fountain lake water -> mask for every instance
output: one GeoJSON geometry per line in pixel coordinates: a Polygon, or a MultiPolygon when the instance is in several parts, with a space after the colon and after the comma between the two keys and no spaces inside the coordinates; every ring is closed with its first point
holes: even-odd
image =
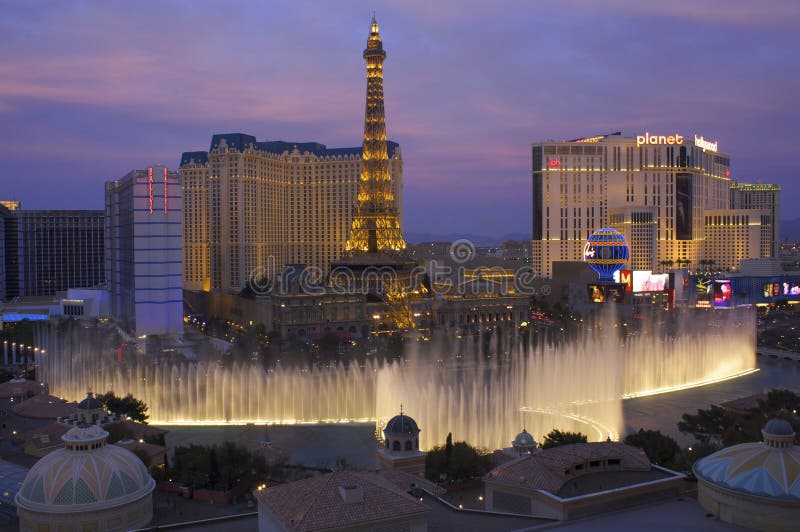
{"type": "Polygon", "coordinates": [[[490,358],[479,355],[478,342],[467,342],[467,349],[458,356],[435,361],[411,348],[404,360],[386,363],[370,362],[361,367],[336,366],[314,370],[291,368],[266,369],[259,363],[233,363],[229,369],[215,362],[155,364],[140,357],[120,362],[89,338],[93,332],[83,327],[50,326],[40,330],[38,342],[48,351],[41,363],[41,379],[49,383],[51,393],[74,401],[84,397],[87,390],[133,395],[147,403],[152,424],[274,424],[375,422],[379,427],[396,414],[400,404],[421,426],[420,445],[424,449],[443,442],[450,431],[456,439],[490,449],[507,447],[512,437],[524,427],[539,440],[553,428],[585,432],[591,440],[617,439],[623,426],[621,401],[625,398],[695,386],[755,371],[754,323],[737,315],[739,321],[695,318],[679,327],[680,335],[669,335],[656,324],[625,338],[614,325],[597,322],[571,341],[556,343],[543,339],[490,358]]]}

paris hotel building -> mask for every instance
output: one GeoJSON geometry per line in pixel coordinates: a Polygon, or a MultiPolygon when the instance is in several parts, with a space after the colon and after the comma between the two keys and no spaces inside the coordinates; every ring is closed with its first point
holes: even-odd
{"type": "MultiPolygon", "coordinates": [[[[286,265],[301,264],[327,274],[331,263],[343,255],[357,199],[363,148],[329,148],[320,143],[259,142],[251,135],[236,133],[213,135],[209,151],[183,152],[180,166],[184,206],[183,240],[184,288],[191,290],[220,290],[238,293],[251,279],[258,281],[282,271],[286,265]]],[[[401,205],[403,163],[399,144],[388,141],[389,165],[397,205],[401,205]]]]}
{"type": "Polygon", "coordinates": [[[586,239],[596,229],[607,226],[614,227],[625,235],[631,249],[629,269],[660,270],[670,261],[677,266],[680,261],[688,261],[690,268],[699,268],[702,261],[713,260],[716,268],[738,268],[740,259],[774,256],[778,187],[770,186],[772,202],[764,195],[749,203],[742,201],[745,187],[731,181],[730,157],[718,149],[719,145],[696,134],[668,132],[644,133],[626,138],[620,133],[563,141],[540,142],[532,145],[533,218],[532,266],[538,275],[551,277],[553,261],[582,261],[586,239]]]}

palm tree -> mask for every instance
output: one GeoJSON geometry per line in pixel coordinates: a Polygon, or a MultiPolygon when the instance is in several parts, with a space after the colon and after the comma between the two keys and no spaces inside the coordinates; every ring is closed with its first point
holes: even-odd
{"type": "Polygon", "coordinates": [[[663,260],[658,263],[662,266],[666,268],[664,269],[671,268],[674,263],[674,261],[672,260],[663,260]]]}

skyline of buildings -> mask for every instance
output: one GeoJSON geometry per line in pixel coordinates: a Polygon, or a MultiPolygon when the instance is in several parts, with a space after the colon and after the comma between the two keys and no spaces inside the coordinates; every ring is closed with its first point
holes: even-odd
{"type": "MultiPolygon", "coordinates": [[[[783,457],[800,465],[793,374],[800,335],[788,350],[762,333],[791,337],[800,302],[800,270],[778,260],[781,186],[743,183],[731,177],[731,158],[716,139],[685,131],[639,131],[531,144],[531,240],[478,247],[467,239],[408,247],[403,234],[403,159],[399,144],[387,141],[383,70],[386,55],[374,14],[365,48],[366,92],[362,148],[331,148],[316,142],[261,141],[244,133],[213,134],[208,151],[183,151],[177,169],[156,163],[104,182],[104,211],[24,211],[16,201],[0,201],[0,329],[4,329],[3,435],[3,459],[21,463],[20,449],[39,460],[0,485],[21,530],[64,528],[122,530],[191,519],[184,527],[257,525],[259,530],[397,527],[425,531],[439,506],[445,525],[514,529],[576,519],[577,528],[592,528],[595,514],[607,513],[614,527],[633,521],[615,510],[644,502],[682,505],[672,516],[647,515],[650,525],[675,526],[684,511],[706,526],[753,522],[712,497],[743,469],[715,481],[704,466],[734,450],[783,457]],[[676,417],[653,414],[665,405],[687,413],[716,393],[711,410],[676,417]],[[754,440],[760,433],[765,442],[721,450],[731,440],[754,440]],[[752,390],[736,407],[717,400],[752,390]],[[693,389],[742,378],[734,388],[693,389]],[[147,423],[175,428],[170,439],[147,423]],[[673,438],[676,427],[698,450],[673,438]],[[724,422],[706,428],[709,412],[724,422]],[[184,498],[210,502],[204,511],[184,498]]],[[[774,490],[752,489],[752,476],[739,478],[738,490],[755,497],[751,512],[783,506],[765,525],[791,525],[800,513],[800,491],[785,479],[800,476],[799,467],[751,467],[774,490]]],[[[459,190],[430,199],[433,205],[458,209],[459,190]]],[[[520,201],[522,187],[499,183],[504,202],[520,201]]],[[[216,78],[244,88],[244,82],[222,71],[216,78]]],[[[461,205],[460,216],[476,217],[468,205],[461,205]]]]}

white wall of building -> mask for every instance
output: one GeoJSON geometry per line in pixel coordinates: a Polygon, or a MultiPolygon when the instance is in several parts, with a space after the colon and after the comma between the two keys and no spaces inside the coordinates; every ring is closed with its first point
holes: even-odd
{"type": "Polygon", "coordinates": [[[106,194],[108,238],[107,273],[111,298],[112,315],[127,329],[139,337],[152,334],[181,335],[183,331],[182,262],[182,196],[179,176],[161,165],[142,170],[132,171],[119,181],[107,183],[106,194]]]}

